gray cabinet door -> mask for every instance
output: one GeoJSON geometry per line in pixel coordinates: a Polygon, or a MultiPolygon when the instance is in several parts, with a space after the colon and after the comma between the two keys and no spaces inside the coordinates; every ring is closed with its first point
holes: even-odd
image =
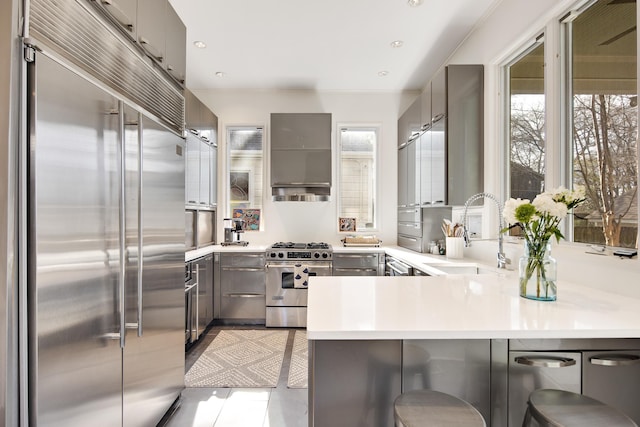
{"type": "Polygon", "coordinates": [[[137,33],[138,41],[148,55],[159,63],[163,64],[166,58],[165,45],[166,33],[165,18],[167,7],[167,0],[138,0],[138,12],[137,16],[138,28],[137,33]]]}
{"type": "Polygon", "coordinates": [[[186,75],[186,28],[172,6],[167,1],[166,6],[166,38],[165,45],[166,57],[165,66],[168,73],[179,82],[184,83],[186,75]]]}
{"type": "Polygon", "coordinates": [[[469,197],[483,191],[484,186],[483,181],[484,174],[483,163],[484,156],[483,131],[483,65],[456,65],[447,67],[447,116],[446,131],[447,139],[446,143],[447,155],[447,193],[449,205],[463,205],[469,197]]]}
{"type": "Polygon", "coordinates": [[[510,351],[508,365],[508,426],[521,426],[526,409],[526,403],[530,393],[537,389],[546,388],[565,390],[581,394],[581,354],[577,352],[528,352],[510,351]]]}
{"type": "Polygon", "coordinates": [[[418,143],[418,139],[416,139],[407,144],[407,206],[415,206],[420,204],[420,161],[418,143]]]}
{"type": "Polygon", "coordinates": [[[213,289],[213,283],[214,279],[213,274],[213,255],[209,255],[201,259],[197,260],[198,272],[198,335],[200,336],[206,327],[210,324],[213,319],[213,306],[214,302],[213,289]]]}
{"type": "Polygon", "coordinates": [[[99,0],[95,3],[100,6],[123,31],[126,34],[134,40],[136,40],[137,34],[137,6],[138,0],[99,0]]]}
{"type": "Polygon", "coordinates": [[[199,179],[199,195],[198,202],[200,205],[209,206],[211,202],[211,178],[212,166],[211,168],[212,160],[212,149],[210,145],[204,141],[200,141],[199,148],[200,153],[199,160],[200,165],[199,170],[200,174],[199,179]]]}
{"type": "Polygon", "coordinates": [[[582,390],[583,394],[594,398],[620,410],[632,418],[640,426],[640,407],[637,402],[640,391],[640,350],[619,350],[617,351],[599,351],[583,352],[583,375],[582,390]]]}
{"type": "Polygon", "coordinates": [[[186,141],[186,163],[185,186],[186,204],[195,205],[199,204],[200,196],[200,140],[196,137],[188,133],[186,141]]]}
{"type": "Polygon", "coordinates": [[[408,171],[407,173],[408,165],[408,148],[406,145],[398,149],[398,164],[397,168],[398,178],[398,184],[397,203],[399,207],[406,207],[408,203],[408,199],[407,195],[408,189],[408,171]]]}

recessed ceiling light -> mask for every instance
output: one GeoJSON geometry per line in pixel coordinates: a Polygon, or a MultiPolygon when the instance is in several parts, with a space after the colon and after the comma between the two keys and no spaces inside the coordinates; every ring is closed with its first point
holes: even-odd
{"type": "Polygon", "coordinates": [[[392,42],[391,41],[390,46],[393,48],[398,48],[404,45],[402,40],[396,40],[392,42]]]}
{"type": "Polygon", "coordinates": [[[215,76],[221,78],[225,76],[225,73],[223,72],[219,71],[215,73],[215,76]]]}
{"type": "Polygon", "coordinates": [[[205,43],[202,41],[194,41],[193,43],[195,47],[202,49],[206,48],[206,43],[205,43]]]}
{"type": "Polygon", "coordinates": [[[414,7],[420,6],[423,2],[423,0],[408,0],[407,2],[409,6],[414,7]]]}
{"type": "Polygon", "coordinates": [[[383,77],[387,76],[388,75],[388,71],[384,70],[378,72],[378,76],[383,77]]]}

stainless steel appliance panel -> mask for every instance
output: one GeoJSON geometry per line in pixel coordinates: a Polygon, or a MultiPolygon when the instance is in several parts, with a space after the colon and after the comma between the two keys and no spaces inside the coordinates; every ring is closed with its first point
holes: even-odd
{"type": "Polygon", "coordinates": [[[529,352],[509,351],[508,378],[508,426],[521,426],[526,409],[526,404],[529,394],[535,390],[545,388],[565,390],[581,394],[581,354],[577,352],[529,352]]]}
{"type": "Polygon", "coordinates": [[[139,308],[141,315],[139,329],[128,329],[123,361],[124,369],[124,424],[132,426],[157,424],[184,387],[184,257],[185,243],[183,210],[184,206],[184,140],[149,118],[141,116],[142,193],[141,204],[142,280],[141,284],[142,294],[139,308]]]}
{"type": "Polygon", "coordinates": [[[215,244],[215,231],[216,211],[212,210],[198,210],[196,216],[197,214],[197,247],[199,248],[215,244]]]}
{"type": "Polygon", "coordinates": [[[185,250],[191,250],[196,249],[197,245],[196,244],[197,233],[196,226],[197,225],[196,218],[196,211],[188,209],[185,212],[185,250]]]}
{"type": "Polygon", "coordinates": [[[29,240],[29,283],[30,357],[29,380],[30,423],[34,425],[67,427],[89,425],[110,427],[121,423],[122,381],[120,335],[120,294],[118,290],[120,263],[119,234],[119,203],[120,189],[118,152],[119,130],[118,103],[116,99],[44,55],[38,54],[28,70],[31,118],[29,139],[30,207],[28,236],[29,240]]]}
{"type": "Polygon", "coordinates": [[[640,426],[640,405],[638,405],[638,397],[640,393],[640,350],[613,350],[611,351],[591,351],[582,353],[583,360],[582,393],[617,408],[632,418],[640,426]]]}
{"type": "Polygon", "coordinates": [[[266,327],[288,327],[293,328],[302,327],[306,327],[307,321],[307,307],[266,307],[266,327]]]}
{"type": "Polygon", "coordinates": [[[197,331],[198,337],[201,335],[213,319],[213,305],[214,301],[213,292],[213,255],[209,255],[195,261],[198,269],[198,324],[197,331]]]}
{"type": "Polygon", "coordinates": [[[334,271],[338,268],[371,268],[377,270],[379,262],[379,257],[384,257],[384,253],[367,253],[341,254],[333,253],[333,263],[334,271]]]}
{"type": "Polygon", "coordinates": [[[398,208],[397,219],[398,222],[405,222],[416,223],[421,222],[421,211],[420,207],[405,207],[403,208],[398,208]]]}

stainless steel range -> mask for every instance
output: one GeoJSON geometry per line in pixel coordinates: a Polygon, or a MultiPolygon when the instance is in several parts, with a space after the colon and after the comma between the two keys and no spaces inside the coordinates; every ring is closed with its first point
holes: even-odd
{"type": "Polygon", "coordinates": [[[307,300],[308,278],[315,276],[330,276],[332,272],[332,246],[326,243],[302,243],[280,242],[272,245],[266,252],[266,265],[267,269],[266,286],[266,327],[306,327],[307,300]]]}

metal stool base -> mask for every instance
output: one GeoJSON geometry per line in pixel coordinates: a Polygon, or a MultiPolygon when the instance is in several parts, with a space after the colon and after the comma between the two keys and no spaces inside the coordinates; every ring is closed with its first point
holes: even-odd
{"type": "Polygon", "coordinates": [[[395,427],[419,427],[423,426],[436,427],[486,427],[485,421],[479,411],[467,402],[463,400],[447,394],[431,390],[417,390],[404,393],[397,397],[394,403],[395,427]]]}
{"type": "Polygon", "coordinates": [[[626,415],[618,410],[599,401],[584,395],[561,390],[549,389],[539,389],[530,394],[525,415],[522,426],[527,427],[531,424],[532,419],[545,427],[638,427],[636,423],[626,415]]]}

